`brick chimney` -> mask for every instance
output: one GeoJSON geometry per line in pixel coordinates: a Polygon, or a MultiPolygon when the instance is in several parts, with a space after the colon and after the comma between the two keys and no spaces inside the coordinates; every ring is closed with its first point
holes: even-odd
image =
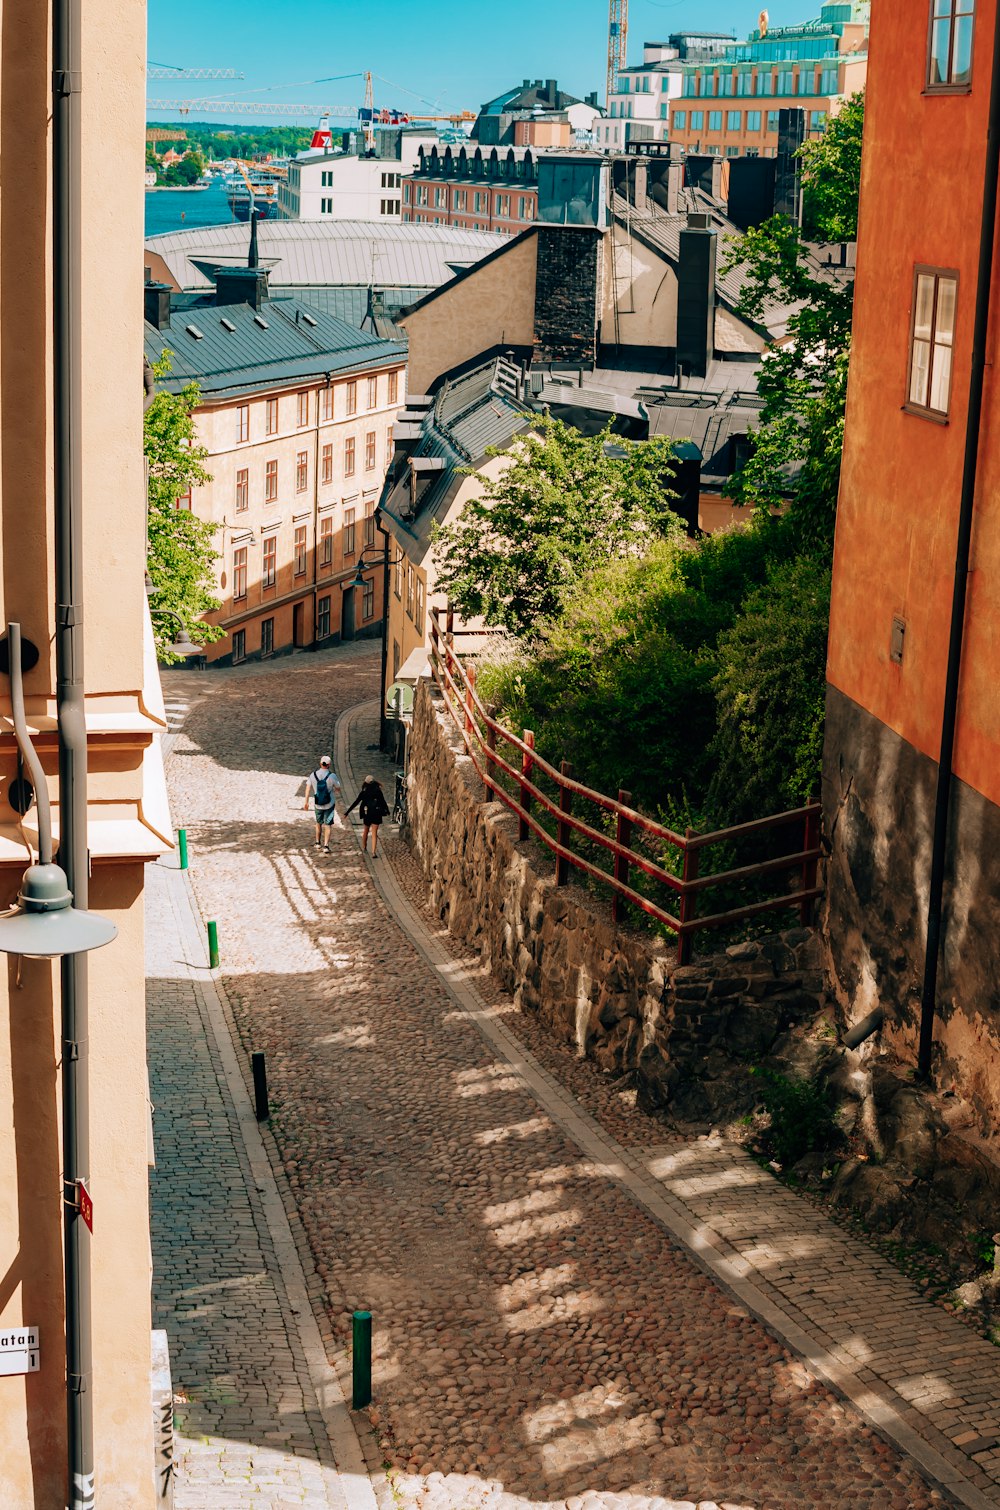
{"type": "Polygon", "coordinates": [[[687,227],[680,232],[676,361],[689,375],[705,377],[714,354],[714,339],[716,288],[717,238],[707,214],[688,213],[687,227]]]}
{"type": "Polygon", "coordinates": [[[170,323],[170,308],[171,288],[166,284],[147,280],[144,287],[144,320],[159,330],[167,328],[170,323]]]}
{"type": "Polygon", "coordinates": [[[535,361],[591,369],[596,365],[599,313],[600,267],[602,232],[594,227],[537,224],[536,231],[536,280],[534,326],[535,361]]]}

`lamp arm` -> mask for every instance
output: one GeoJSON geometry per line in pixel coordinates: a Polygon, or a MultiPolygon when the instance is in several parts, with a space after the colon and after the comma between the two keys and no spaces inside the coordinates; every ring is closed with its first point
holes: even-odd
{"type": "Polygon", "coordinates": [[[21,629],[19,623],[8,623],[9,671],[13,725],[18,748],[29,772],[34,789],[37,808],[39,841],[39,862],[43,865],[52,864],[52,835],[50,802],[44,772],[28,732],[24,703],[21,658],[21,629]]]}

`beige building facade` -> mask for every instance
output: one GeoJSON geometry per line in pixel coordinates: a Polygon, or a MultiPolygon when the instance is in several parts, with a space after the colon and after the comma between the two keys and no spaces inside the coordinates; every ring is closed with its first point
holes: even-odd
{"type": "MultiPolygon", "coordinates": [[[[144,488],[140,373],[142,305],[134,270],[142,235],[141,181],[144,125],[145,11],[127,0],[109,0],[82,13],[82,368],[86,381],[81,434],[86,716],[89,768],[90,907],[117,923],[118,939],[89,957],[90,1192],[93,1199],[93,1402],[97,1497],[103,1510],[144,1510],[154,1504],[153,1426],[150,1402],[150,1254],[148,1220],[148,1115],[144,1018],[143,865],[170,846],[170,831],[156,737],[165,726],[144,594],[144,488]]],[[[59,797],[54,657],[55,601],[50,15],[32,0],[3,0],[0,105],[5,155],[17,168],[4,176],[0,250],[10,273],[0,321],[0,610],[41,652],[25,681],[26,706],[54,803],[59,797]]],[[[13,1510],[47,1510],[67,1504],[66,1375],[62,1224],[60,980],[58,962],[5,957],[0,972],[3,1003],[0,1031],[0,1329],[38,1328],[38,1371],[0,1377],[0,1504],[13,1510]]],[[[38,837],[33,807],[20,827],[8,796],[17,769],[8,677],[0,675],[0,906],[11,903],[38,837]]]]}

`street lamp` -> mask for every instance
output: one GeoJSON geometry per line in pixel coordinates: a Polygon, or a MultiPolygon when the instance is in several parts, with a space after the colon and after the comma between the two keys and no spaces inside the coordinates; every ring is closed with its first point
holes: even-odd
{"type": "Polygon", "coordinates": [[[203,648],[193,643],[181,616],[173,610],[150,608],[150,615],[152,619],[160,618],[172,620],[177,627],[175,640],[168,648],[169,652],[179,658],[187,659],[199,656],[203,653],[203,648]]]}
{"type": "Polygon", "coordinates": [[[110,943],[117,935],[117,926],[99,915],[74,907],[65,871],[53,861],[51,810],[44,773],[28,732],[24,707],[22,674],[23,658],[38,657],[34,645],[22,641],[19,623],[10,623],[6,632],[13,726],[22,761],[30,774],[37,804],[39,860],[25,871],[15,908],[0,916],[0,953],[31,957],[50,958],[81,954],[110,943]]]}

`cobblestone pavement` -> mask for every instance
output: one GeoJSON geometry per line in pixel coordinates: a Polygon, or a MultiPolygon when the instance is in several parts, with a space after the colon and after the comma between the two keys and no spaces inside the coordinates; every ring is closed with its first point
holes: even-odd
{"type": "MultiPolygon", "coordinates": [[[[360,858],[353,832],[336,831],[330,856],[316,855],[299,779],[320,753],[333,753],[333,719],[377,689],[377,656],[352,649],[214,674],[184,723],[169,770],[175,820],[188,826],[194,884],[204,914],[218,919],[224,983],[245,1048],[266,1051],[274,1109],[273,1132],[295,1207],[290,1212],[328,1357],[342,1371],[353,1308],[371,1307],[375,1320],[375,1398],[366,1445],[371,1465],[389,1464],[393,1490],[380,1489],[382,1502],[461,1509],[567,1506],[569,1510],[669,1510],[676,1505],[922,1510],[951,1501],[755,1318],[739,1297],[739,1276],[722,1289],[693,1262],[640,1186],[647,1166],[626,1151],[613,1123],[641,1125],[620,1098],[605,1129],[517,1049],[520,1026],[498,998],[490,1008],[510,1036],[490,1039],[455,988],[471,972],[452,956],[435,969],[396,924],[372,878],[398,866],[400,906],[413,866],[390,833],[375,865],[360,858]]],[[[672,1142],[652,1123],[659,1157],[704,1160],[707,1150],[672,1142]]],[[[701,1181],[706,1220],[691,1216],[694,1248],[711,1247],[711,1198],[701,1181]]],[[[356,779],[374,761],[358,724],[348,759],[356,779]]],[[[203,684],[189,672],[165,677],[170,702],[203,684]]]]}

